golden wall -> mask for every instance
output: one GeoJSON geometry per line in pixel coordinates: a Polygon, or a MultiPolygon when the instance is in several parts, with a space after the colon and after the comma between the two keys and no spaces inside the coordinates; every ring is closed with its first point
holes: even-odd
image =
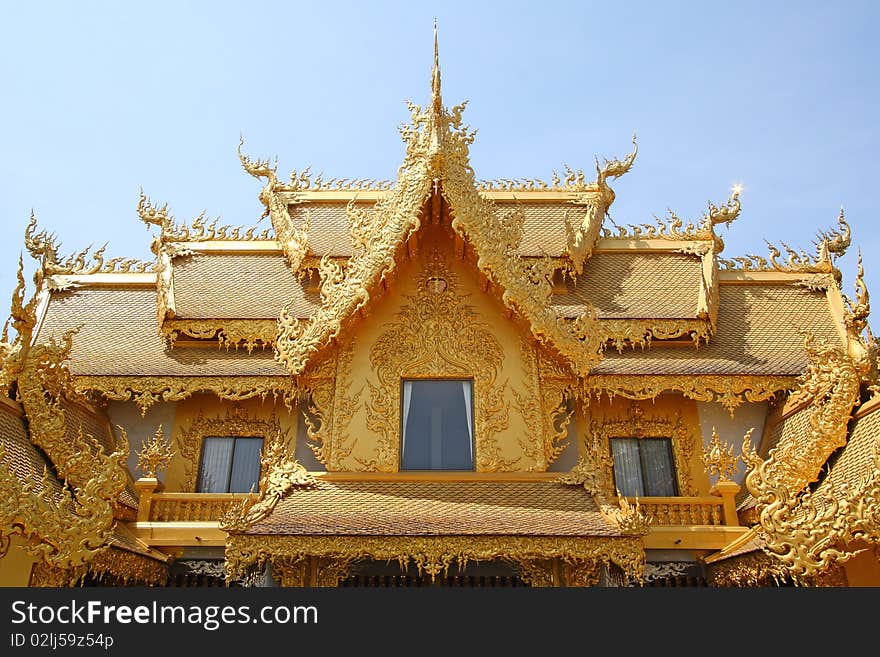
{"type": "MultiPolygon", "coordinates": [[[[360,319],[339,339],[332,396],[332,410],[322,409],[326,423],[322,432],[327,470],[358,471],[397,471],[399,466],[401,378],[440,378],[473,379],[475,459],[477,472],[545,470],[549,458],[540,432],[541,415],[535,346],[498,300],[482,289],[481,280],[473,267],[455,254],[452,242],[440,229],[427,230],[420,241],[418,253],[400,265],[387,292],[368,305],[368,314],[360,319]]],[[[563,402],[560,391],[557,407],[563,402]]]]}

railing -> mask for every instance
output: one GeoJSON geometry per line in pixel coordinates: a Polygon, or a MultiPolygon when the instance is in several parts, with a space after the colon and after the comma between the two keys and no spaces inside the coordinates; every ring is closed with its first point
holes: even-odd
{"type": "MultiPolygon", "coordinates": [[[[725,522],[723,501],[721,497],[715,496],[706,497],[661,497],[639,498],[638,502],[641,511],[649,521],[651,526],[710,525],[715,526],[730,524],[725,522]]],[[[635,504],[636,498],[627,498],[631,504],[635,504]]]]}
{"type": "Polygon", "coordinates": [[[149,521],[159,522],[182,521],[214,521],[219,519],[229,507],[230,503],[234,501],[240,501],[250,497],[256,499],[257,495],[252,495],[245,493],[158,493],[152,495],[148,517],[149,521]]]}
{"type": "Polygon", "coordinates": [[[140,494],[137,521],[142,522],[218,521],[233,502],[239,502],[246,499],[256,499],[258,495],[249,493],[161,493],[161,485],[156,478],[141,478],[134,483],[140,494]]]}

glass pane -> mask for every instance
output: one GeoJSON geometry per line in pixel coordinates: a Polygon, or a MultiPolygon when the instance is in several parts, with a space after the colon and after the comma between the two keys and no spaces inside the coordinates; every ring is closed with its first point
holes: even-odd
{"type": "Polygon", "coordinates": [[[627,497],[645,496],[645,491],[642,482],[642,475],[639,454],[639,439],[631,438],[611,438],[613,461],[614,484],[621,494],[627,497]]]}
{"type": "Polygon", "coordinates": [[[403,408],[402,398],[401,421],[403,425],[401,464],[401,470],[474,470],[473,454],[472,425],[467,419],[473,416],[468,407],[472,404],[472,382],[460,380],[414,380],[404,382],[409,389],[408,394],[409,410],[403,408]]]}
{"type": "Polygon", "coordinates": [[[641,440],[641,456],[643,476],[647,496],[677,496],[677,490],[674,463],[670,440],[666,438],[656,438],[641,440]]]}
{"type": "Polygon", "coordinates": [[[255,492],[257,491],[260,472],[260,454],[263,443],[263,438],[236,438],[232,466],[232,470],[229,487],[229,492],[243,493],[250,492],[252,487],[255,492]]]}
{"type": "Polygon", "coordinates": [[[227,492],[234,442],[232,438],[226,437],[206,437],[203,442],[202,453],[197,487],[197,491],[213,493],[220,492],[227,492]]]}

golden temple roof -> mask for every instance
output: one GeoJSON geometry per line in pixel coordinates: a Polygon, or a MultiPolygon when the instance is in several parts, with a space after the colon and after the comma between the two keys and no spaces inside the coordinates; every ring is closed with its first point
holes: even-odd
{"type": "Polygon", "coordinates": [[[880,450],[880,403],[874,402],[865,414],[856,413],[856,419],[852,422],[846,445],[830,457],[826,463],[826,470],[817,489],[818,494],[834,493],[835,489],[848,488],[855,491],[875,470],[874,457],[875,451],[880,450]]]}
{"type": "Polygon", "coordinates": [[[550,481],[519,482],[411,481],[333,481],[319,480],[314,489],[293,490],[279,501],[268,517],[246,529],[248,534],[318,535],[379,535],[412,536],[453,535],[621,536],[619,529],[603,517],[591,495],[580,486],[570,486],[550,481]]]}
{"type": "Polygon", "coordinates": [[[72,375],[119,376],[241,376],[286,375],[284,368],[274,360],[270,350],[257,350],[248,356],[247,352],[213,348],[178,348],[167,350],[163,338],[158,334],[156,315],[156,290],[151,288],[126,287],[122,288],[84,288],[53,293],[37,338],[42,341],[82,325],[75,337],[69,363],[72,375]]]}
{"type": "MultiPolygon", "coordinates": [[[[494,204],[499,213],[514,209],[521,211],[524,219],[522,240],[516,251],[520,256],[533,257],[547,256],[562,257],[567,249],[566,218],[574,225],[580,224],[586,209],[571,202],[577,197],[572,193],[570,199],[559,199],[560,193],[547,193],[547,200],[494,200],[494,204]]],[[[320,194],[313,192],[307,200],[289,206],[290,218],[299,225],[308,215],[310,223],[308,245],[310,253],[315,256],[350,257],[354,252],[346,209],[348,200],[320,200],[320,194]]],[[[368,217],[373,218],[375,211],[372,202],[355,202],[355,207],[366,212],[368,217]]],[[[540,192],[534,192],[532,196],[539,196],[540,192]]]]}
{"type": "Polygon", "coordinates": [[[593,254],[581,275],[562,293],[553,296],[552,305],[558,315],[564,317],[576,317],[588,303],[594,305],[600,318],[696,318],[701,284],[701,260],[697,256],[665,252],[650,253],[645,251],[611,252],[599,252],[593,254]]]}
{"type": "MultiPolygon", "coordinates": [[[[810,331],[819,341],[843,345],[825,293],[799,286],[774,283],[744,285],[721,283],[717,332],[706,345],[670,344],[655,340],[645,349],[606,350],[603,360],[591,372],[595,375],[622,374],[632,375],[681,374],[798,376],[808,364],[801,331],[810,331]]],[[[149,287],[124,286],[116,287],[86,287],[52,293],[37,339],[44,340],[81,326],[73,341],[70,365],[72,375],[119,376],[286,376],[286,370],[274,360],[271,349],[257,349],[249,354],[243,350],[177,346],[169,350],[156,325],[156,290],[149,287]]],[[[281,256],[228,254],[192,257],[193,269],[186,269],[177,301],[195,317],[227,317],[248,313],[271,321],[270,304],[280,302],[288,290],[300,290],[300,308],[304,313],[308,297],[301,284],[288,272],[281,256]],[[215,263],[228,267],[241,261],[247,276],[224,278],[228,284],[209,283],[203,276],[215,263]],[[253,279],[270,271],[276,276],[260,285],[261,295],[254,294],[253,279]],[[215,311],[221,302],[231,310],[215,311]]],[[[643,295],[613,297],[606,293],[604,301],[618,312],[659,311],[660,299],[643,295]]],[[[666,253],[653,262],[673,263],[668,278],[658,277],[656,292],[672,281],[677,262],[666,253]]],[[[644,277],[653,258],[639,255],[628,269],[644,277]]],[[[668,306],[693,309],[692,301],[682,302],[686,295],[669,291],[668,306]]],[[[606,253],[593,256],[602,265],[606,253]]]]}
{"type": "Polygon", "coordinates": [[[708,344],[697,348],[667,347],[655,342],[650,348],[643,350],[608,351],[600,364],[592,371],[593,375],[618,374],[646,375],[661,374],[785,375],[798,376],[805,370],[808,360],[800,331],[810,331],[817,339],[842,346],[843,342],[824,293],[797,286],[772,284],[760,285],[733,285],[721,284],[717,331],[708,344]]]}

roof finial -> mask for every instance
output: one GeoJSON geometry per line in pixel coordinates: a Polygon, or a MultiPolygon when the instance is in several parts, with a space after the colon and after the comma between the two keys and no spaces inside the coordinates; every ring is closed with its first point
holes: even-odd
{"type": "Polygon", "coordinates": [[[437,20],[435,17],[434,22],[434,55],[432,73],[432,83],[431,110],[435,120],[441,116],[442,112],[441,83],[441,76],[439,62],[438,31],[437,30],[437,20]]]}

